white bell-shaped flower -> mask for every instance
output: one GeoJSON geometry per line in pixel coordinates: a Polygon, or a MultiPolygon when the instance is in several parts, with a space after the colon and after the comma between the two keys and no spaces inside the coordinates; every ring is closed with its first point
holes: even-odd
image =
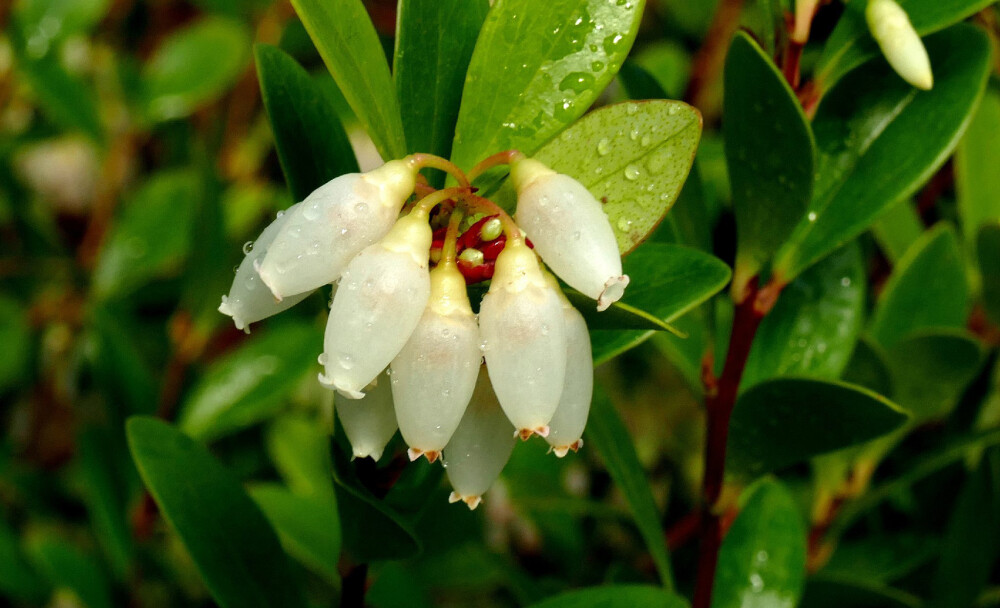
{"type": "Polygon", "coordinates": [[[535,254],[519,239],[508,239],[507,245],[497,258],[494,277],[481,305],[479,318],[485,358],[499,402],[524,440],[534,433],[544,436],[548,434],[548,425],[557,408],[563,387],[566,367],[566,348],[565,325],[559,297],[544,277],[535,254]]]}
{"type": "Polygon", "coordinates": [[[930,90],[933,86],[933,73],[928,55],[920,37],[914,28],[905,10],[895,0],[870,0],[866,9],[866,19],[873,37],[879,45],[892,68],[908,83],[923,90],[930,90]]]}
{"type": "Polygon", "coordinates": [[[449,497],[450,502],[464,501],[472,510],[478,506],[483,495],[497,479],[510,457],[516,442],[514,430],[498,402],[486,368],[481,367],[471,400],[461,421],[444,450],[443,458],[447,477],[454,490],[449,497]]]}
{"type": "MultiPolygon", "coordinates": [[[[582,436],[590,410],[593,392],[593,363],[590,336],[584,318],[563,294],[559,291],[566,332],[567,358],[565,380],[558,407],[549,424],[550,432],[545,438],[556,455],[561,458],[567,454],[569,450],[577,451],[583,445],[582,436]]],[[[554,277],[550,277],[550,282],[558,290],[554,277]]]]}
{"type": "Polygon", "coordinates": [[[423,455],[431,462],[435,461],[457,427],[473,393],[482,357],[478,326],[467,295],[465,280],[453,263],[444,262],[431,272],[431,294],[424,312],[410,338],[391,364],[393,397],[400,431],[409,448],[410,459],[415,460],[423,455]]]}
{"type": "Polygon", "coordinates": [[[320,382],[352,399],[363,397],[362,390],[386,367],[405,345],[421,317],[429,297],[430,283],[428,268],[432,232],[424,215],[411,214],[399,220],[388,234],[379,242],[366,248],[349,263],[343,274],[331,307],[324,340],[325,374],[319,375],[320,382]]]}
{"type": "Polygon", "coordinates": [[[370,457],[375,461],[379,460],[385,448],[394,435],[397,428],[389,377],[386,373],[382,373],[361,400],[337,399],[334,408],[340,420],[352,448],[354,458],[370,457]]]}
{"type": "Polygon", "coordinates": [[[414,189],[416,170],[408,161],[392,161],[366,174],[348,174],[335,178],[310,194],[288,218],[258,267],[260,277],[278,299],[311,290],[338,279],[346,266],[361,250],[382,238],[392,227],[406,199],[414,189]]]}
{"type": "Polygon", "coordinates": [[[570,176],[556,173],[541,163],[532,159],[521,159],[512,165],[511,176],[518,194],[516,221],[525,232],[546,265],[569,285],[598,302],[597,310],[604,310],[622,297],[630,278],[623,274],[620,254],[612,227],[600,204],[584,186],[570,176]]]}
{"type": "Polygon", "coordinates": [[[219,311],[232,318],[237,328],[249,333],[249,325],[253,323],[288,309],[308,296],[312,290],[287,297],[280,302],[276,300],[271,292],[261,281],[255,266],[266,254],[275,238],[288,219],[302,205],[299,203],[278,214],[277,218],[268,225],[246,251],[245,257],[237,269],[229,294],[223,296],[219,311]]]}

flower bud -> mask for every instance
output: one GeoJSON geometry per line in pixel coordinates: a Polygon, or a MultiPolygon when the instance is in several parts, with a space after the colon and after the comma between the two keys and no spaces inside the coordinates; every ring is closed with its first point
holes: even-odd
{"type": "Polygon", "coordinates": [[[340,278],[345,267],[361,250],[382,238],[393,225],[406,199],[415,187],[415,170],[405,161],[392,161],[366,174],[349,174],[333,179],[310,194],[289,217],[259,265],[260,277],[279,300],[289,295],[311,290],[340,278]]]}
{"type": "Polygon", "coordinates": [[[228,296],[223,296],[219,311],[232,318],[237,328],[249,333],[249,325],[287,309],[307,297],[312,290],[290,296],[279,302],[275,300],[270,290],[262,283],[255,267],[256,263],[265,256],[275,238],[290,216],[300,207],[301,202],[278,214],[277,218],[270,223],[255,241],[238,268],[228,296]]]}
{"type": "Polygon", "coordinates": [[[325,334],[324,347],[326,358],[325,375],[320,375],[320,382],[352,399],[363,397],[362,390],[386,367],[405,345],[421,317],[429,297],[430,287],[428,263],[432,232],[424,216],[410,215],[399,220],[389,233],[379,242],[366,248],[349,263],[343,274],[331,307],[325,334]]]}
{"type": "Polygon", "coordinates": [[[522,241],[511,239],[496,260],[496,270],[489,290],[482,300],[479,319],[485,358],[499,402],[524,440],[534,433],[544,436],[548,434],[548,424],[558,405],[563,386],[566,366],[566,341],[563,315],[558,295],[546,282],[535,255],[522,241]]]}
{"type": "Polygon", "coordinates": [[[600,204],[584,186],[569,176],[556,173],[539,162],[531,159],[524,159],[513,164],[511,174],[518,196],[516,219],[545,263],[570,286],[598,302],[597,310],[602,311],[621,298],[630,278],[622,274],[621,258],[613,230],[600,204]]]}
{"type": "Polygon", "coordinates": [[[481,497],[499,476],[510,457],[516,442],[514,430],[497,400],[486,367],[480,367],[473,395],[461,421],[444,450],[444,462],[447,477],[454,490],[449,497],[450,502],[464,501],[470,509],[475,509],[481,501],[481,497]]]}
{"type": "Polygon", "coordinates": [[[870,0],[866,9],[866,18],[873,37],[878,43],[890,65],[907,83],[924,90],[930,90],[933,86],[933,75],[928,55],[922,41],[913,27],[905,10],[895,0],[870,0]]]}
{"type": "Polygon", "coordinates": [[[386,373],[381,373],[361,400],[336,399],[335,408],[353,451],[353,458],[371,457],[375,462],[380,459],[385,448],[394,435],[397,428],[389,377],[386,373]]]}
{"type": "Polygon", "coordinates": [[[401,433],[408,446],[411,461],[424,454],[431,463],[435,461],[458,425],[472,395],[481,361],[479,330],[465,288],[465,280],[453,264],[441,264],[431,272],[431,294],[421,319],[406,344],[392,362],[392,392],[401,433]]]}
{"type": "MultiPolygon", "coordinates": [[[[591,344],[588,329],[581,313],[559,291],[566,332],[567,359],[565,379],[559,405],[549,424],[550,432],[545,438],[556,455],[561,458],[567,454],[569,450],[577,451],[583,444],[581,437],[587,421],[591,404],[593,391],[593,364],[591,344]]],[[[555,279],[551,278],[551,283],[555,283],[555,279]]]]}

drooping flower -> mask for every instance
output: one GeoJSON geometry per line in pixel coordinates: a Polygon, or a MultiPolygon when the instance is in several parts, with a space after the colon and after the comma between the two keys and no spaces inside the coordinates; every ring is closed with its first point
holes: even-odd
{"type": "Polygon", "coordinates": [[[585,187],[570,176],[555,172],[536,160],[524,158],[515,161],[511,168],[511,176],[518,194],[517,209],[515,218],[545,263],[569,285],[597,301],[599,312],[621,298],[630,279],[622,273],[621,259],[614,233],[601,205],[585,187]]]}
{"type": "Polygon", "coordinates": [[[388,374],[382,373],[360,400],[336,399],[334,408],[340,420],[353,452],[353,458],[362,458],[369,457],[377,462],[397,429],[389,378],[388,374]]]}
{"type": "Polygon", "coordinates": [[[369,173],[341,175],[312,192],[287,218],[263,259],[259,260],[258,269],[261,278],[278,300],[331,283],[338,279],[349,262],[361,251],[383,237],[394,224],[406,199],[414,191],[417,169],[414,163],[396,159],[369,173]]]}
{"type": "Polygon", "coordinates": [[[449,502],[465,502],[470,509],[475,509],[481,501],[481,497],[497,479],[510,457],[516,442],[514,429],[497,400],[487,369],[484,365],[479,372],[473,395],[461,421],[444,450],[443,458],[447,477],[454,491],[449,496],[449,502]]]}
{"type": "Polygon", "coordinates": [[[888,62],[899,75],[911,85],[924,90],[930,90],[933,86],[933,74],[929,58],[922,41],[913,26],[905,10],[894,0],[870,0],[866,8],[866,19],[873,37],[879,45],[888,62]]]}
{"type": "Polygon", "coordinates": [[[479,318],[485,358],[499,402],[523,439],[533,434],[548,435],[549,423],[558,405],[564,382],[566,366],[566,345],[565,326],[559,297],[545,279],[534,252],[520,239],[508,238],[506,246],[497,259],[495,273],[490,287],[481,304],[479,318]]]}
{"type": "Polygon", "coordinates": [[[590,338],[586,322],[581,314],[559,289],[554,277],[547,276],[560,298],[566,334],[566,346],[567,358],[565,380],[559,404],[549,424],[549,433],[545,438],[556,455],[562,459],[570,450],[576,451],[583,445],[582,436],[590,410],[593,392],[593,362],[590,338]]]}

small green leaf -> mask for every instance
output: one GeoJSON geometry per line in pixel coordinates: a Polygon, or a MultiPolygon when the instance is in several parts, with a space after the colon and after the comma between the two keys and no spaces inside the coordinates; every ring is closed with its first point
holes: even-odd
{"type": "Polygon", "coordinates": [[[30,328],[26,312],[17,301],[5,295],[0,295],[0,342],[3,346],[4,353],[0,360],[0,393],[18,387],[28,372],[32,347],[30,328]]]}
{"type": "Polygon", "coordinates": [[[408,152],[432,153],[446,158],[450,155],[466,72],[480,31],[489,9],[489,0],[401,0],[397,9],[397,31],[393,75],[397,94],[402,111],[408,152]]]}
{"type": "Polygon", "coordinates": [[[726,58],[724,77],[724,129],[726,156],[732,191],[732,203],[737,225],[737,255],[735,265],[735,288],[740,289],[768,263],[802,217],[810,200],[813,182],[814,144],[811,130],[796,96],[772,61],[748,34],[740,32],[734,38],[726,58]]]}
{"type": "Polygon", "coordinates": [[[115,605],[112,600],[110,582],[94,556],[89,555],[73,544],[52,534],[44,533],[38,536],[28,537],[27,553],[36,570],[47,578],[52,587],[70,589],[87,608],[111,608],[115,605]]]}
{"type": "MultiPolygon", "coordinates": [[[[854,4],[847,3],[844,12],[827,41],[816,68],[816,78],[823,90],[827,90],[843,76],[869,59],[880,55],[880,50],[870,33],[864,14],[865,2],[854,4]]],[[[934,33],[958,22],[992,4],[995,0],[897,0],[906,12],[915,30],[922,36],[934,33]]],[[[935,76],[939,75],[938,68],[934,69],[935,76]]]]}
{"type": "Polygon", "coordinates": [[[928,420],[944,418],[956,405],[962,391],[975,376],[980,368],[983,360],[983,354],[977,339],[962,330],[928,330],[914,334],[898,343],[887,352],[887,359],[893,376],[894,400],[913,415],[912,424],[919,424],[928,420]]]}
{"type": "Polygon", "coordinates": [[[328,94],[328,88],[322,87],[292,58],[275,47],[259,43],[254,49],[262,95],[274,135],[276,148],[289,188],[295,200],[302,201],[314,190],[337,176],[358,171],[358,166],[348,137],[335,110],[334,102],[328,94]]]}
{"type": "Polygon", "coordinates": [[[894,394],[891,371],[887,361],[888,355],[876,344],[869,339],[862,336],[856,343],[850,359],[841,376],[841,380],[848,383],[862,386],[880,395],[890,396],[894,394]]]}
{"type": "Polygon", "coordinates": [[[910,246],[920,238],[924,231],[924,226],[913,203],[906,198],[891,207],[872,224],[872,232],[880,248],[894,266],[903,257],[910,246]]]}
{"type": "Polygon", "coordinates": [[[719,551],[717,570],[712,593],[712,608],[739,608],[747,606],[765,606],[777,608],[791,608],[796,606],[805,581],[806,539],[805,525],[793,498],[777,480],[766,480],[754,486],[725,537],[719,551]]]}
{"type": "Polygon", "coordinates": [[[254,499],[274,528],[288,554],[335,586],[339,585],[340,578],[337,566],[339,561],[341,541],[340,532],[341,528],[336,504],[329,495],[299,496],[276,484],[261,484],[249,488],[250,496],[254,499]]]}
{"type": "Polygon", "coordinates": [[[696,109],[678,101],[624,102],[605,107],[588,114],[538,151],[534,157],[558,172],[572,176],[585,186],[603,204],[617,238],[620,251],[627,253],[648,237],[677,199],[691,168],[701,131],[701,115],[696,109]]]}
{"type": "Polygon", "coordinates": [[[154,121],[170,120],[186,116],[202,105],[212,101],[229,89],[243,73],[248,62],[251,39],[245,27],[237,21],[220,17],[207,17],[168,36],[154,53],[142,72],[147,116],[154,121]]]}
{"type": "Polygon", "coordinates": [[[607,394],[599,386],[595,393],[586,432],[586,441],[592,443],[600,453],[609,473],[626,499],[640,533],[656,566],[663,588],[672,591],[674,584],[669,555],[666,548],[660,514],[650,490],[646,474],[639,461],[631,438],[624,424],[607,394]]]}
{"type": "Polygon", "coordinates": [[[279,607],[305,607],[306,603],[277,537],[267,520],[236,479],[204,447],[165,422],[148,417],[133,417],[126,425],[129,446],[142,478],[164,517],[183,542],[213,598],[222,608],[279,607]]]}
{"type": "Polygon", "coordinates": [[[1000,221],[1000,197],[996,196],[1000,189],[1000,172],[995,171],[990,159],[1000,157],[1000,140],[993,135],[1000,132],[1000,93],[988,87],[955,153],[955,185],[962,230],[968,239],[984,224],[1000,221]]]}
{"type": "Polygon", "coordinates": [[[617,584],[579,589],[561,594],[530,606],[530,608],[632,608],[640,606],[644,608],[685,608],[689,605],[683,598],[661,588],[634,584],[617,584]]]}
{"type": "Polygon", "coordinates": [[[407,152],[401,115],[387,61],[375,29],[361,0],[293,0],[292,4],[341,91],[352,109],[366,129],[383,159],[388,160],[402,158],[407,152]]]}
{"type": "Polygon", "coordinates": [[[981,288],[983,304],[987,314],[994,324],[1000,325],[1000,222],[985,225],[980,228],[976,238],[976,250],[981,278],[981,288]]]}
{"type": "Polygon", "coordinates": [[[28,562],[22,552],[18,535],[0,517],[0,595],[35,605],[43,604],[48,590],[45,583],[28,562]]]}
{"type": "Polygon", "coordinates": [[[891,347],[912,332],[927,328],[964,328],[969,312],[970,304],[963,257],[954,230],[945,224],[941,224],[923,235],[907,252],[897,264],[877,303],[871,323],[870,332],[873,338],[885,348],[891,347]]]}
{"type": "Polygon", "coordinates": [[[26,50],[31,58],[38,58],[47,54],[62,41],[74,34],[84,32],[99,22],[107,13],[111,0],[23,0],[14,5],[15,15],[23,36],[28,42],[26,50]]]}
{"type": "Polygon", "coordinates": [[[480,34],[469,66],[456,126],[451,159],[463,169],[468,169],[484,157],[506,149],[518,149],[530,155],[565,127],[584,114],[614,76],[632,46],[644,8],[645,0],[631,0],[618,3],[605,0],[553,0],[541,3],[536,0],[499,0],[492,5],[480,34]]]}
{"type": "MultiPolygon", "coordinates": [[[[731,276],[728,267],[715,257],[697,250],[681,246],[661,243],[647,243],[624,260],[624,272],[630,276],[631,281],[622,302],[641,310],[645,310],[665,323],[669,323],[706,300],[725,286],[731,276]]],[[[592,334],[592,346],[595,363],[601,363],[639,344],[650,337],[653,332],[648,330],[619,330],[611,331],[595,330],[592,334]]]]}
{"type": "Polygon", "coordinates": [[[830,255],[784,288],[774,308],[763,320],[754,339],[741,382],[743,389],[773,377],[789,375],[801,375],[831,380],[838,378],[849,361],[864,320],[865,270],[859,246],[852,244],[830,255]]]}
{"type": "Polygon", "coordinates": [[[200,177],[192,170],[177,170],[155,174],[133,194],[113,227],[101,251],[93,276],[93,289],[96,296],[103,299],[125,295],[154,277],[162,275],[178,268],[190,250],[192,222],[203,191],[200,177]]]}
{"type": "Polygon", "coordinates": [[[100,116],[96,92],[83,80],[65,70],[54,53],[38,59],[18,58],[16,65],[19,74],[31,89],[40,108],[47,118],[57,125],[70,130],[82,132],[95,142],[100,143],[104,141],[104,131],[100,116]]]}
{"type": "Polygon", "coordinates": [[[288,415],[280,418],[271,425],[266,436],[266,445],[267,451],[274,465],[292,492],[302,496],[317,495],[333,496],[332,466],[330,456],[330,438],[317,420],[299,416],[288,415]]]}
{"type": "Polygon", "coordinates": [[[959,139],[984,88],[989,68],[990,46],[982,31],[970,25],[958,25],[925,40],[936,76],[933,91],[918,91],[890,73],[892,69],[882,60],[872,61],[846,75],[821,101],[812,125],[817,147],[817,180],[808,211],[775,258],[775,276],[787,282],[843,243],[856,237],[890,206],[914,193],[944,162],[959,139]]]}
{"type": "Polygon", "coordinates": [[[919,608],[923,605],[920,598],[909,593],[890,587],[866,577],[817,575],[809,579],[801,603],[802,608],[867,608],[875,606],[882,608],[919,608]]]}
{"type": "Polygon", "coordinates": [[[263,335],[247,341],[243,346],[211,365],[197,384],[193,387],[187,400],[182,404],[178,418],[178,425],[185,433],[204,441],[212,440],[259,422],[280,409],[288,395],[316,361],[316,353],[321,352],[322,333],[311,325],[299,323],[286,323],[270,327],[263,335]]]}
{"type": "Polygon", "coordinates": [[[749,479],[802,461],[812,457],[859,444],[884,435],[901,427],[907,420],[907,415],[890,401],[865,389],[844,383],[795,378],[780,378],[757,384],[740,395],[731,418],[727,449],[726,472],[740,478],[749,479]]]}

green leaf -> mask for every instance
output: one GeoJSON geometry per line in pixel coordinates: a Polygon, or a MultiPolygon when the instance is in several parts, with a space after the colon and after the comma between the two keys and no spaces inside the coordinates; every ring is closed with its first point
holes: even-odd
{"type": "Polygon", "coordinates": [[[337,502],[340,520],[346,524],[342,527],[343,550],[356,561],[363,562],[411,558],[422,552],[422,546],[411,524],[398,513],[364,487],[343,450],[336,447],[333,451],[333,473],[337,488],[337,502]]]}
{"type": "MultiPolygon", "coordinates": [[[[864,14],[865,2],[854,4],[846,3],[846,9],[827,41],[816,68],[816,78],[822,89],[827,90],[844,75],[867,60],[880,55],[880,49],[870,34],[864,14]]],[[[934,33],[958,22],[992,4],[996,0],[898,0],[899,4],[905,9],[915,30],[922,36],[934,33]]],[[[940,74],[935,66],[935,77],[940,74]]]]}
{"type": "Polygon", "coordinates": [[[893,376],[894,400],[913,415],[912,424],[919,424],[928,420],[944,418],[955,407],[962,391],[975,376],[983,363],[983,354],[977,339],[962,330],[929,330],[912,335],[887,351],[887,359],[893,376]]]}
{"type": "Polygon", "coordinates": [[[849,576],[833,576],[819,575],[810,578],[802,598],[801,608],[867,608],[875,606],[882,608],[918,608],[923,605],[920,598],[904,591],[892,588],[866,577],[849,576]]]}
{"type": "Polygon", "coordinates": [[[732,203],[737,225],[737,249],[734,288],[742,290],[750,279],[760,271],[786,239],[802,217],[810,200],[813,182],[814,144],[811,130],[796,96],[770,58],[746,32],[739,32],[733,40],[726,58],[724,77],[724,130],[726,157],[732,192],[732,203]]]}
{"type": "Polygon", "coordinates": [[[396,91],[402,111],[408,151],[429,153],[445,157],[450,155],[466,72],[480,31],[489,9],[489,0],[403,0],[398,3],[396,45],[393,66],[396,91]]]}
{"type": "Polygon", "coordinates": [[[302,496],[317,495],[325,495],[333,498],[333,480],[331,470],[332,466],[330,456],[330,439],[318,421],[305,417],[288,415],[280,418],[271,425],[266,436],[266,449],[273,463],[292,492],[302,496]]]}
{"type": "Polygon", "coordinates": [[[114,401],[122,411],[132,414],[153,414],[158,406],[158,388],[151,369],[139,348],[138,339],[141,335],[140,326],[132,316],[118,306],[91,306],[88,317],[88,324],[92,333],[92,346],[91,359],[96,380],[106,395],[114,401]]]}
{"type": "Polygon", "coordinates": [[[887,360],[888,356],[877,344],[862,336],[856,343],[850,359],[841,376],[841,380],[848,383],[862,386],[880,395],[890,396],[894,394],[891,371],[887,360]]]}
{"type": "Polygon", "coordinates": [[[41,605],[44,601],[47,591],[46,585],[28,562],[22,552],[17,534],[0,517],[0,595],[36,605],[41,605]]]}
{"type": "Polygon", "coordinates": [[[3,346],[4,353],[0,360],[0,394],[15,388],[22,382],[29,370],[30,358],[32,349],[30,327],[26,312],[17,301],[5,295],[0,295],[0,342],[3,346]]]}
{"type": "Polygon", "coordinates": [[[982,92],[989,69],[990,46],[982,31],[972,26],[958,25],[925,40],[936,76],[933,91],[919,92],[891,73],[891,68],[882,60],[871,61],[843,78],[821,101],[812,125],[817,147],[817,181],[807,215],[801,221],[775,258],[775,275],[786,282],[842,244],[858,235],[890,206],[914,193],[945,161],[964,130],[982,92]]]}
{"type": "Polygon", "coordinates": [[[98,23],[106,14],[111,0],[22,0],[15,5],[15,15],[22,34],[27,42],[26,51],[31,58],[38,58],[47,54],[59,43],[71,35],[83,32],[98,23]]]}
{"type": "Polygon", "coordinates": [[[129,483],[135,476],[121,432],[113,433],[110,429],[91,426],[83,430],[78,439],[78,460],[83,484],[82,489],[95,533],[109,559],[110,565],[119,580],[127,580],[133,553],[133,546],[127,511],[131,497],[129,491],[133,485],[129,483]]]}
{"type": "Polygon", "coordinates": [[[872,232],[880,248],[894,266],[903,257],[910,246],[920,238],[924,231],[924,226],[913,203],[909,200],[903,199],[891,207],[872,224],[872,232]]]}
{"type": "Polygon", "coordinates": [[[148,417],[134,417],[127,422],[126,429],[130,448],[142,478],[164,517],[183,542],[213,598],[223,608],[276,607],[280,606],[305,607],[306,603],[277,537],[267,520],[236,479],[204,447],[165,422],[148,417]]]}
{"type": "Polygon", "coordinates": [[[245,27],[237,21],[220,17],[207,17],[169,35],[157,49],[142,71],[147,116],[154,121],[169,120],[184,117],[203,105],[214,100],[230,88],[243,73],[248,63],[251,38],[245,27]]]}
{"type": "Polygon", "coordinates": [[[781,484],[774,480],[765,480],[754,487],[726,535],[719,551],[716,575],[712,593],[712,608],[740,608],[746,606],[762,606],[789,608],[796,606],[805,582],[806,538],[805,525],[793,498],[781,484]]]}
{"type": "Polygon", "coordinates": [[[335,586],[339,585],[340,576],[337,568],[341,544],[340,523],[336,504],[329,495],[299,496],[276,484],[262,484],[249,488],[250,496],[254,499],[274,528],[288,554],[335,586]]]}
{"type": "Polygon", "coordinates": [[[631,608],[640,606],[644,608],[685,608],[689,605],[683,598],[661,588],[634,584],[615,584],[570,591],[531,605],[530,608],[631,608]]]}
{"type": "Polygon", "coordinates": [[[726,472],[745,480],[797,463],[812,457],[859,444],[884,435],[902,426],[908,418],[905,412],[883,397],[862,388],[844,383],[795,378],[779,378],[755,385],[740,395],[731,418],[727,449],[726,472]]]}
{"type": "Polygon", "coordinates": [[[93,289],[96,297],[104,299],[126,295],[152,278],[176,270],[189,251],[191,244],[191,227],[203,186],[198,175],[192,170],[176,170],[155,174],[133,194],[113,227],[101,251],[93,276],[93,289]]]}
{"type": "MultiPolygon", "coordinates": [[[[638,309],[643,310],[668,323],[705,301],[725,286],[731,276],[728,267],[715,257],[687,247],[660,243],[647,243],[624,260],[624,272],[630,276],[631,280],[622,302],[638,309]]],[[[639,344],[650,337],[653,332],[648,330],[621,330],[609,331],[595,330],[592,334],[592,346],[595,363],[601,363],[639,344]]]]}
{"type": "Polygon", "coordinates": [[[864,320],[864,309],[866,274],[859,246],[852,244],[830,255],[784,288],[774,308],[763,320],[754,339],[741,382],[743,389],[776,376],[801,375],[830,380],[837,379],[848,363],[864,320]]]}
{"type": "Polygon", "coordinates": [[[987,314],[994,324],[1000,325],[1000,222],[981,226],[976,238],[976,250],[981,278],[982,301],[987,314]]]}
{"type": "Polygon", "coordinates": [[[572,176],[585,186],[602,203],[616,235],[620,251],[627,253],[648,237],[677,199],[691,168],[701,131],[701,115],[696,109],[678,101],[624,102],[604,107],[587,115],[537,152],[534,157],[558,172],[572,176]]]}
{"type": "Polygon", "coordinates": [[[992,569],[1000,549],[1000,453],[995,448],[985,453],[977,466],[968,476],[960,492],[943,536],[940,561],[933,579],[930,606],[945,608],[956,606],[972,606],[981,591],[989,581],[992,569]]]}
{"type": "Polygon", "coordinates": [[[624,424],[607,394],[598,386],[594,396],[585,440],[595,446],[600,453],[610,475],[626,499],[640,533],[651,555],[664,588],[670,591],[675,587],[659,511],[652,495],[645,471],[639,461],[631,438],[624,424]]]}
{"type": "Polygon", "coordinates": [[[940,551],[940,541],[936,536],[915,534],[910,532],[874,535],[869,537],[840,542],[830,559],[820,572],[821,576],[864,579],[886,583],[899,579],[935,558],[940,551]]]}
{"type": "Polygon", "coordinates": [[[36,570],[46,577],[51,585],[56,588],[65,588],[71,590],[87,608],[112,608],[111,586],[104,571],[100,568],[99,563],[92,555],[88,555],[76,546],[51,534],[45,534],[28,538],[27,553],[36,570]]]}
{"type": "Polygon", "coordinates": [[[1000,132],[1000,93],[988,87],[955,153],[955,185],[962,229],[967,238],[975,234],[983,224],[1000,221],[1000,197],[995,196],[1000,190],[1000,172],[995,171],[989,159],[1000,157],[1000,140],[994,135],[1000,132]]]}
{"type": "Polygon", "coordinates": [[[945,224],[941,224],[923,235],[898,262],[877,303],[871,323],[870,332],[873,338],[884,347],[889,348],[911,333],[925,328],[964,327],[969,313],[970,304],[963,257],[954,230],[945,224]]]}
{"type": "Polygon", "coordinates": [[[571,304],[579,310],[591,330],[618,330],[637,329],[642,330],[667,331],[678,335],[682,335],[677,329],[652,314],[620,301],[613,303],[606,311],[597,312],[594,300],[568,287],[564,287],[564,292],[571,304]]]}
{"type": "Polygon", "coordinates": [[[322,87],[292,58],[275,47],[259,43],[255,48],[255,57],[263,100],[271,124],[279,159],[290,190],[295,200],[302,201],[314,190],[337,176],[359,170],[350,142],[335,109],[334,101],[328,94],[328,88],[322,87]]]}
{"type": "Polygon", "coordinates": [[[469,66],[456,126],[451,159],[463,169],[468,169],[484,157],[506,149],[518,149],[530,155],[565,127],[584,114],[614,76],[634,42],[645,4],[644,0],[631,0],[615,3],[604,0],[552,0],[540,3],[535,0],[497,0],[490,9],[480,34],[469,66]]]}
{"type": "Polygon", "coordinates": [[[16,65],[19,74],[31,89],[41,109],[50,121],[63,128],[83,133],[99,144],[104,141],[104,132],[99,112],[96,92],[84,81],[77,76],[66,71],[53,53],[37,60],[19,56],[16,65]]]}
{"type": "Polygon", "coordinates": [[[283,406],[288,395],[315,364],[317,352],[321,352],[322,333],[310,324],[286,323],[273,326],[228,355],[212,364],[191,391],[187,400],[182,404],[178,419],[178,426],[189,435],[204,441],[209,441],[257,423],[276,412],[283,406]]]}
{"type": "Polygon", "coordinates": [[[387,61],[375,29],[361,0],[292,0],[292,4],[346,100],[370,136],[383,159],[388,160],[402,158],[406,153],[406,144],[401,115],[387,61]]]}

